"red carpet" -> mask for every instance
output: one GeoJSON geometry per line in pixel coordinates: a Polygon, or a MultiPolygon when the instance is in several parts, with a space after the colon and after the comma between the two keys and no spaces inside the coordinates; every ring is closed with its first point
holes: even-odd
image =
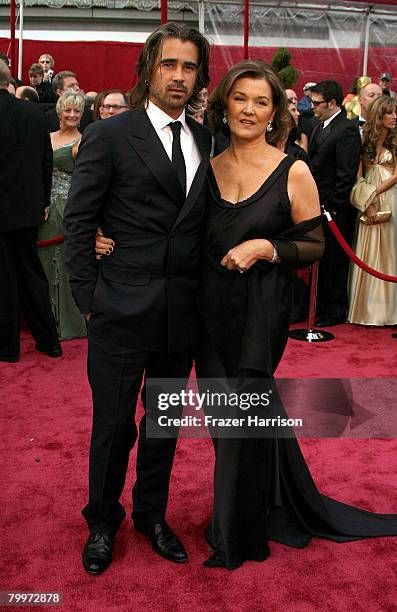
{"type": "MultiPolygon", "coordinates": [[[[247,563],[235,572],[202,568],[201,563],[208,555],[203,532],[211,507],[212,449],[209,440],[180,440],[173,471],[168,519],[185,544],[191,561],[179,567],[153,555],[144,537],[132,530],[130,521],[126,520],[117,538],[114,563],[102,577],[91,577],[82,570],[80,554],[87,533],[80,511],[85,502],[90,419],[90,396],[85,371],[86,341],[63,342],[64,358],[56,360],[37,353],[30,335],[24,334],[21,361],[16,364],[0,364],[0,382],[2,393],[1,423],[3,458],[1,469],[1,500],[2,518],[0,590],[39,592],[63,591],[65,611],[186,611],[217,610],[250,612],[286,610],[295,612],[328,611],[389,611],[397,609],[397,537],[341,544],[316,539],[302,551],[271,543],[272,556],[264,563],[247,563]]],[[[312,440],[302,441],[302,447],[313,475],[321,491],[342,501],[380,512],[397,512],[397,440],[312,440]]],[[[396,376],[397,366],[396,354],[397,340],[391,338],[392,329],[359,328],[345,325],[333,328],[338,338],[330,343],[311,345],[291,341],[277,375],[288,377],[377,377],[396,376]]],[[[128,513],[131,509],[130,494],[134,467],[132,462],[123,501],[128,513]]]]}

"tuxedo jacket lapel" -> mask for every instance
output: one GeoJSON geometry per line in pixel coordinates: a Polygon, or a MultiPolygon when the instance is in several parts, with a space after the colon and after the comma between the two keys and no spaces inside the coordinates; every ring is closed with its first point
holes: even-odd
{"type": "Polygon", "coordinates": [[[317,146],[321,148],[322,145],[331,133],[332,129],[332,123],[334,122],[332,122],[329,124],[324,128],[319,131],[316,141],[317,146]]]}
{"type": "Polygon", "coordinates": [[[309,151],[311,156],[318,148],[322,146],[322,145],[331,133],[333,121],[332,122],[325,127],[326,128],[321,128],[321,122],[313,129],[311,136],[309,146],[309,151]]]}
{"type": "Polygon", "coordinates": [[[128,138],[129,142],[144,163],[156,179],[162,186],[167,194],[180,206],[181,202],[185,200],[185,195],[184,195],[175,170],[158,136],[149,119],[145,110],[140,110],[131,113],[131,131],[128,138]]]}
{"type": "Polygon", "coordinates": [[[328,124],[325,128],[321,129],[321,124],[319,124],[313,129],[310,140],[309,147],[309,151],[311,156],[319,147],[321,147],[330,135],[334,129],[338,126],[339,122],[345,117],[343,111],[328,124]]]}
{"type": "Polygon", "coordinates": [[[309,155],[311,156],[317,147],[317,144],[319,136],[319,130],[321,129],[321,125],[319,122],[313,129],[310,136],[309,145],[309,155]]]}

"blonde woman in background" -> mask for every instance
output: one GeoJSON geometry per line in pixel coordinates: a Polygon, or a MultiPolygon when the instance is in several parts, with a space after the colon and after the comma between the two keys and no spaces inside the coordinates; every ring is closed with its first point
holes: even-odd
{"type": "MultiPolygon", "coordinates": [[[[78,129],[85,104],[84,96],[80,92],[66,91],[58,100],[56,107],[61,129],[50,134],[53,151],[53,170],[51,198],[47,219],[39,228],[38,241],[48,241],[63,235],[63,215],[66,204],[71,183],[75,160],[80,142],[81,135],[78,129]]],[[[51,304],[54,316],[57,323],[59,337],[63,340],[78,337],[84,337],[86,333],[86,325],[83,317],[79,312],[70,291],[69,283],[64,263],[63,242],[39,248],[39,256],[48,279],[51,304]]]]}

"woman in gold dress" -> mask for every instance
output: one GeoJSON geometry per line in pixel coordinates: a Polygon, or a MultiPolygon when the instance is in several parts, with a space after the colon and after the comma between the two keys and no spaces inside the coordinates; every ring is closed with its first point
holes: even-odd
{"type": "MultiPolygon", "coordinates": [[[[397,237],[397,100],[387,96],[381,96],[372,103],[363,133],[362,161],[361,161],[358,180],[352,192],[351,199],[352,204],[359,209],[356,236],[355,249],[357,256],[368,265],[385,274],[397,275],[396,241],[397,237]]],[[[350,271],[349,292],[349,304],[348,321],[357,324],[382,326],[397,324],[397,284],[381,280],[368,274],[353,264],[350,271]]]]}

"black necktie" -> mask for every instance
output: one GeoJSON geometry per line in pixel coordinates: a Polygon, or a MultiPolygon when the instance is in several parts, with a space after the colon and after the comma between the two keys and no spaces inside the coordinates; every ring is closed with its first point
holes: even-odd
{"type": "Polygon", "coordinates": [[[324,128],[324,122],[321,122],[320,126],[320,130],[321,132],[324,128]]]}
{"type": "Polygon", "coordinates": [[[359,120],[359,125],[360,127],[364,126],[366,122],[364,121],[366,120],[359,120]]]}
{"type": "Polygon", "coordinates": [[[173,136],[172,151],[172,163],[175,169],[184,194],[186,195],[186,169],[185,162],[181,146],[180,135],[182,124],[179,120],[171,123],[169,125],[172,131],[173,136]]]}

